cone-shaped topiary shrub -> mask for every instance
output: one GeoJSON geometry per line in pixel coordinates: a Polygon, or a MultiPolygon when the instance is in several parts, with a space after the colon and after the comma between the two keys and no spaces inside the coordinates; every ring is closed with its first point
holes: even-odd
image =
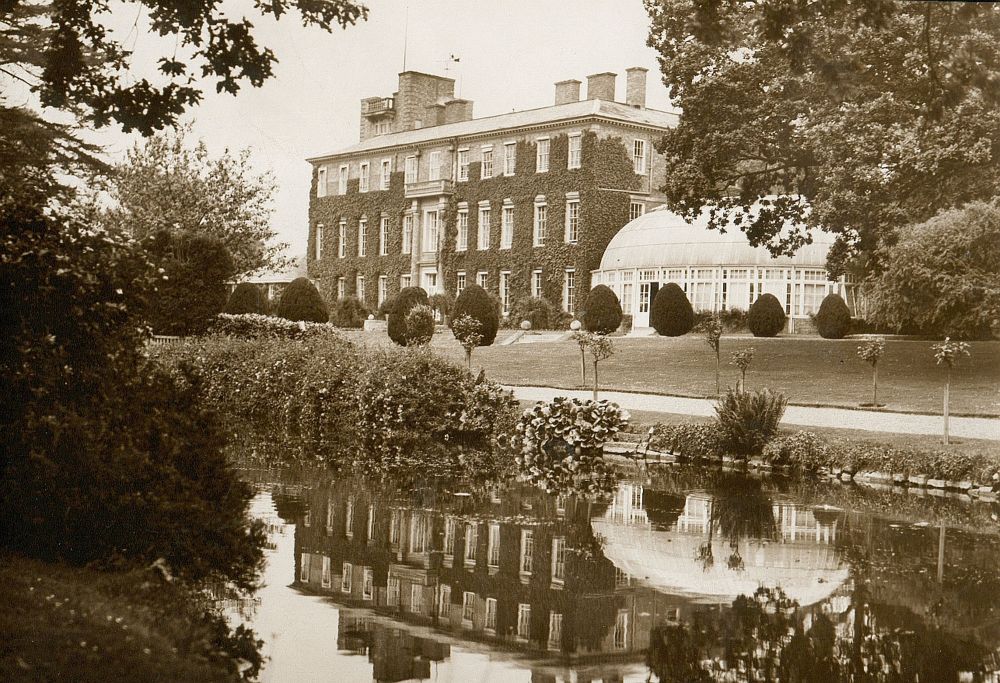
{"type": "Polygon", "coordinates": [[[223,312],[231,315],[252,314],[266,314],[266,305],[260,287],[254,284],[244,282],[236,285],[227,302],[223,312]]]}
{"type": "Polygon", "coordinates": [[[483,288],[472,283],[464,289],[456,300],[452,312],[452,320],[456,320],[463,315],[468,315],[480,322],[481,326],[479,333],[482,337],[479,346],[489,346],[494,342],[499,325],[499,316],[495,305],[490,297],[483,288]]]}
{"type": "Polygon", "coordinates": [[[814,317],[814,322],[820,336],[826,339],[841,339],[849,334],[851,326],[851,317],[849,309],[845,301],[837,293],[831,293],[824,298],[818,311],[814,317]]]}
{"type": "Polygon", "coordinates": [[[426,291],[420,287],[407,287],[402,289],[394,299],[392,307],[387,317],[387,329],[389,337],[400,346],[407,346],[409,340],[407,332],[406,317],[412,307],[419,305],[429,306],[429,299],[426,291]]]}
{"type": "Polygon", "coordinates": [[[774,295],[767,293],[760,296],[751,306],[747,315],[747,325],[752,334],[757,337],[775,337],[784,327],[786,320],[786,314],[781,304],[774,295]]]}
{"type": "Polygon", "coordinates": [[[612,333],[620,326],[622,319],[622,310],[618,298],[610,288],[604,285],[596,285],[589,293],[586,300],[581,318],[581,322],[587,331],[604,335],[612,333]]]}
{"type": "Polygon", "coordinates": [[[277,316],[294,321],[303,321],[325,323],[329,320],[328,308],[314,284],[304,276],[292,281],[283,292],[277,310],[277,316]]]}
{"type": "Polygon", "coordinates": [[[667,284],[658,291],[652,303],[650,311],[650,322],[659,335],[672,337],[684,335],[692,329],[695,319],[693,308],[680,286],[672,282],[667,284]]]}

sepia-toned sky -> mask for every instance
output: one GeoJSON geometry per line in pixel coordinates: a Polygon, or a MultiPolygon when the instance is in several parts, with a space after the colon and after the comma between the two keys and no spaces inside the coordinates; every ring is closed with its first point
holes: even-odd
{"type": "MultiPolygon", "coordinates": [[[[310,169],[304,158],[357,142],[361,97],[391,95],[396,88],[398,72],[402,70],[405,32],[406,68],[454,76],[462,97],[474,100],[474,116],[479,117],[552,104],[554,81],[573,78],[586,82],[586,75],[609,70],[618,73],[618,100],[624,100],[624,70],[632,65],[649,68],[647,106],[664,109],[670,107],[666,92],[660,81],[655,52],[645,45],[649,20],[639,0],[369,0],[369,21],[331,34],[302,26],[292,14],[278,22],[255,19],[260,41],[272,47],[279,60],[273,77],[258,89],[244,87],[236,97],[216,94],[210,84],[202,104],[189,113],[196,134],[205,139],[211,150],[251,148],[256,166],[274,171],[279,184],[273,223],[294,256],[305,252],[310,169]],[[459,57],[460,63],[448,63],[450,54],[459,57]]],[[[144,30],[145,16],[128,4],[114,19],[117,29],[135,51],[135,75],[152,72],[152,58],[166,43],[144,30]]],[[[133,139],[116,131],[103,131],[98,137],[112,157],[122,157],[133,139]]],[[[225,4],[233,16],[249,11],[251,0],[231,0],[225,4]]]]}

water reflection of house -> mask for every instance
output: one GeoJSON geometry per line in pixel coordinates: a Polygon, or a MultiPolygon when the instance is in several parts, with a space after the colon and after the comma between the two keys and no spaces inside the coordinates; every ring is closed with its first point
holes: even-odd
{"type": "MultiPolygon", "coordinates": [[[[345,483],[313,491],[309,515],[304,515],[296,531],[297,584],[308,590],[327,594],[345,606],[365,608],[415,627],[427,627],[517,658],[526,657],[541,677],[569,666],[575,671],[591,671],[598,679],[629,663],[639,666],[648,642],[648,632],[656,619],[677,617],[685,599],[664,595],[634,583],[605,558],[590,529],[590,517],[603,511],[603,506],[550,496],[528,487],[477,500],[455,496],[443,501],[387,501],[383,494],[345,483]]],[[[364,641],[345,639],[345,646],[364,641]]]]}
{"type": "MultiPolygon", "coordinates": [[[[834,544],[837,536],[837,515],[830,517],[798,505],[768,501],[775,534],[767,540],[748,534],[741,538],[726,537],[711,507],[718,504],[712,496],[702,493],[692,493],[676,499],[677,517],[667,524],[653,522],[646,508],[643,487],[637,484],[622,484],[604,515],[593,520],[593,530],[604,540],[604,553],[621,571],[638,578],[642,584],[673,594],[682,595],[699,604],[730,603],[739,595],[751,595],[761,586],[781,586],[787,595],[803,605],[811,605],[826,598],[848,578],[848,571],[834,544]],[[739,571],[732,570],[725,560],[737,551],[741,562],[739,571]],[[710,555],[712,562],[703,561],[710,555]]],[[[664,517],[664,511],[659,507],[654,516],[664,517]]]]}
{"type": "MultiPolygon", "coordinates": [[[[731,627],[734,598],[777,584],[800,605],[793,616],[796,627],[807,631],[823,617],[831,622],[840,662],[859,662],[874,672],[871,680],[887,680],[907,666],[907,650],[899,645],[899,632],[917,632],[922,624],[915,591],[911,608],[885,593],[893,585],[882,577],[863,586],[850,579],[842,553],[871,543],[872,526],[838,510],[776,502],[763,495],[758,509],[768,521],[766,539],[755,537],[751,524],[734,541],[744,562],[739,570],[729,569],[724,559],[733,549],[734,540],[723,533],[714,497],[700,492],[677,495],[623,483],[612,501],[604,505],[551,497],[529,488],[511,488],[500,495],[477,498],[414,493],[407,500],[390,500],[384,493],[347,481],[309,491],[296,530],[297,586],[330,597],[341,606],[340,649],[368,655],[379,681],[418,676],[454,646],[485,651],[493,658],[514,658],[532,670],[532,680],[542,682],[568,678],[613,680],[625,671],[640,672],[653,627],[660,623],[712,622],[720,633],[731,627]],[[699,556],[707,543],[717,560],[707,568],[699,556]]],[[[753,680],[753,664],[735,660],[722,640],[711,649],[717,680],[753,680]]],[[[891,549],[893,556],[927,563],[937,557],[937,543],[917,543],[918,529],[907,531],[891,549]]],[[[791,636],[760,646],[759,662],[780,656],[791,636]]]]}

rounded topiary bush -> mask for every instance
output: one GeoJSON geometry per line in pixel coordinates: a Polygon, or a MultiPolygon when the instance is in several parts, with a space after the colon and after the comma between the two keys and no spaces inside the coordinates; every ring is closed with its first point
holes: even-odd
{"type": "Polygon", "coordinates": [[[424,345],[429,343],[434,333],[435,327],[434,311],[429,305],[417,304],[408,311],[405,318],[406,328],[407,345],[414,346],[424,345]]]}
{"type": "Polygon", "coordinates": [[[482,287],[474,284],[467,286],[456,299],[452,313],[452,321],[464,315],[468,315],[480,322],[481,327],[479,333],[483,336],[478,346],[489,346],[494,342],[499,325],[499,316],[494,302],[482,287]]]}
{"type": "Polygon", "coordinates": [[[609,334],[618,329],[622,320],[622,310],[618,298],[612,290],[605,285],[596,285],[589,293],[586,300],[581,318],[584,327],[587,331],[599,334],[609,334]]]}
{"type": "Polygon", "coordinates": [[[389,337],[400,346],[406,346],[409,340],[407,332],[406,317],[410,310],[417,305],[429,306],[429,299],[426,291],[420,287],[406,287],[401,290],[393,300],[392,306],[387,316],[387,329],[389,337]]]}
{"type": "Polygon", "coordinates": [[[231,315],[254,314],[266,314],[266,304],[260,287],[254,284],[244,282],[236,285],[227,302],[223,312],[231,315]]]}
{"type": "Polygon", "coordinates": [[[755,337],[775,337],[784,327],[786,320],[786,315],[783,307],[774,295],[767,293],[760,296],[751,306],[747,315],[747,324],[750,331],[755,337]]]}
{"type": "Polygon", "coordinates": [[[818,311],[814,317],[814,322],[820,336],[826,339],[840,339],[849,334],[851,327],[851,314],[846,302],[837,293],[831,293],[824,298],[818,311]]]}
{"type": "Polygon", "coordinates": [[[277,315],[288,320],[326,323],[329,319],[329,314],[327,306],[319,292],[313,283],[305,277],[301,277],[292,281],[283,291],[277,310],[277,315]]]}
{"type": "Polygon", "coordinates": [[[692,329],[695,319],[693,308],[680,286],[672,282],[667,284],[659,290],[653,300],[650,310],[650,322],[659,335],[672,337],[684,335],[692,329]]]}

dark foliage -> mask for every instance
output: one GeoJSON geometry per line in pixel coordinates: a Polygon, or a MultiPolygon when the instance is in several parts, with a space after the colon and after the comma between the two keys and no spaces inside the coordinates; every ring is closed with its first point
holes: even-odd
{"type": "Polygon", "coordinates": [[[785,327],[786,317],[784,309],[776,297],[766,292],[758,298],[751,306],[747,315],[747,325],[751,333],[756,337],[775,337],[785,327]]]}
{"type": "Polygon", "coordinates": [[[353,296],[346,296],[336,301],[334,307],[334,315],[332,320],[337,326],[347,328],[361,328],[369,313],[360,300],[353,296]]]}
{"type": "Polygon", "coordinates": [[[463,315],[468,315],[480,322],[481,326],[480,332],[482,339],[479,346],[488,346],[494,343],[499,326],[499,315],[493,301],[483,288],[472,283],[466,287],[457,298],[453,310],[452,318],[455,319],[463,315]]]}
{"type": "Polygon", "coordinates": [[[164,231],[153,235],[142,243],[151,261],[163,270],[163,275],[151,296],[145,315],[155,334],[180,335],[200,334],[206,330],[216,315],[223,311],[227,300],[227,282],[235,272],[231,256],[222,241],[213,237],[195,234],[177,234],[164,231]]]}
{"type": "Polygon", "coordinates": [[[428,344],[433,336],[435,329],[435,322],[433,309],[429,306],[418,304],[410,308],[405,318],[407,342],[407,346],[416,346],[428,344]]]}
{"type": "Polygon", "coordinates": [[[622,320],[622,310],[618,298],[612,290],[605,285],[597,285],[588,294],[581,317],[581,322],[587,331],[599,334],[609,334],[617,330],[622,320]]]}
{"type": "Polygon", "coordinates": [[[814,317],[814,322],[820,336],[826,339],[841,339],[851,332],[851,314],[845,301],[837,293],[831,293],[824,298],[818,311],[814,317]]]}
{"type": "Polygon", "coordinates": [[[5,434],[0,467],[0,535],[4,549],[47,560],[143,566],[163,557],[178,575],[196,580],[220,577],[246,587],[253,582],[261,556],[262,532],[245,518],[251,490],[237,479],[222,455],[223,435],[210,414],[193,407],[193,394],[178,387],[143,356],[144,338],[138,312],[146,308],[154,281],[154,267],[130,243],[38,215],[33,221],[6,219],[1,223],[4,249],[0,251],[0,332],[10,347],[0,360],[0,433],[5,434]]]}
{"type": "Polygon", "coordinates": [[[244,283],[237,284],[227,302],[223,312],[231,315],[252,314],[266,314],[266,302],[259,286],[251,283],[244,283]]]}
{"type": "Polygon", "coordinates": [[[133,63],[132,50],[118,33],[106,29],[116,8],[105,3],[76,0],[41,3],[14,1],[1,2],[5,23],[2,61],[15,64],[38,84],[34,87],[43,105],[76,112],[98,126],[120,123],[126,132],[136,130],[145,135],[169,125],[202,99],[202,77],[218,92],[236,93],[245,82],[257,88],[272,76],[277,57],[269,47],[259,44],[252,19],[278,20],[293,7],[304,26],[317,26],[329,32],[337,25],[345,28],[367,18],[367,7],[345,0],[326,2],[299,0],[255,3],[255,10],[233,18],[218,0],[194,3],[180,3],[169,0],[142,0],[143,17],[149,24],[149,34],[171,37],[148,57],[158,63],[158,75],[153,81],[131,77],[133,63]]]}
{"type": "Polygon", "coordinates": [[[671,337],[684,335],[692,329],[695,321],[694,311],[689,301],[680,286],[672,282],[667,284],[658,291],[652,303],[650,311],[650,322],[658,334],[671,337]]]}
{"type": "Polygon", "coordinates": [[[560,312],[558,308],[545,298],[527,297],[521,297],[514,300],[509,317],[515,326],[519,326],[522,321],[527,320],[531,323],[533,330],[540,330],[555,329],[555,325],[559,322],[560,312]]]}
{"type": "Polygon", "coordinates": [[[408,346],[408,337],[406,321],[406,317],[412,307],[419,305],[429,306],[429,299],[426,291],[420,287],[408,287],[403,289],[394,297],[392,306],[387,317],[387,331],[390,339],[401,346],[408,346]]]}
{"type": "Polygon", "coordinates": [[[277,310],[277,315],[288,320],[325,323],[330,319],[327,306],[313,283],[305,277],[301,277],[292,281],[283,292],[277,310]]]}

